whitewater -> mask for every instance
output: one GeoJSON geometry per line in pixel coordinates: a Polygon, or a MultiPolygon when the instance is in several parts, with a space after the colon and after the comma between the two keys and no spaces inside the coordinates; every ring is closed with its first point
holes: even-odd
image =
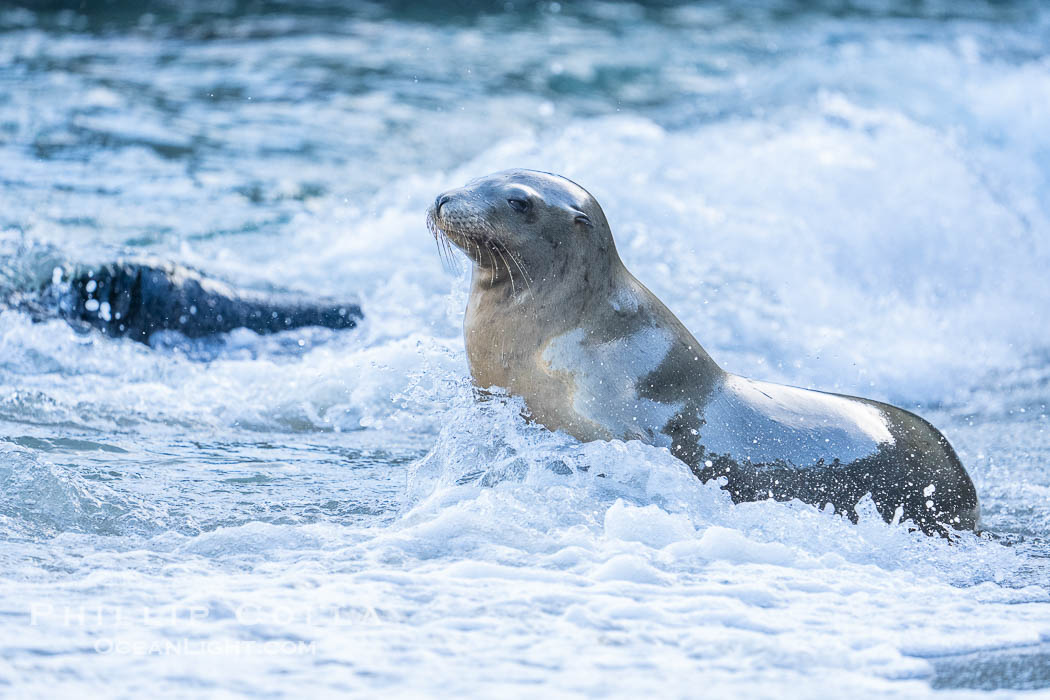
{"type": "Polygon", "coordinates": [[[640,697],[1007,696],[1050,689],[1050,128],[1050,13],[1042,3],[856,3],[848,11],[783,1],[724,8],[670,4],[353,5],[319,2],[113,4],[96,14],[0,6],[0,293],[29,291],[71,267],[136,256],[175,261],[242,287],[359,300],[366,319],[352,332],[309,328],[263,337],[244,330],[202,341],[161,333],[148,347],[4,309],[0,323],[0,696],[359,696],[640,697]],[[859,522],[797,502],[732,504],[716,484],[702,484],[667,451],[632,442],[580,443],[527,422],[517,401],[475,401],[461,338],[470,269],[444,266],[424,221],[435,194],[511,166],[561,173],[585,186],[603,206],[626,266],[678,316],[723,368],[748,377],[880,399],[920,413],[946,434],[975,480],[988,536],[963,535],[953,544],[883,522],[869,501],[858,504],[859,522]]]}

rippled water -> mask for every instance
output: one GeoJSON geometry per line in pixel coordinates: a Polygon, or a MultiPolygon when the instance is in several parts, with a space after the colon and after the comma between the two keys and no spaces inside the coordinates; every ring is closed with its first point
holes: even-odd
{"type": "Polygon", "coordinates": [[[0,292],[31,290],[61,267],[141,254],[184,263],[241,286],[360,298],[367,321],[352,333],[310,329],[262,339],[246,331],[194,347],[167,337],[150,348],[3,311],[0,328],[0,694],[326,695],[340,691],[506,695],[640,695],[784,696],[928,695],[939,689],[1050,688],[1050,323],[1050,129],[1050,12],[1040,3],[757,3],[738,8],[592,3],[421,5],[170,1],[144,12],[137,2],[106,3],[104,11],[0,5],[0,292]],[[633,443],[577,443],[522,422],[514,406],[473,402],[460,335],[467,272],[444,272],[422,216],[436,192],[505,166],[559,171],[588,187],[604,206],[626,264],[671,307],[724,367],[750,376],[874,397],[917,409],[947,433],[975,478],[992,538],[948,544],[886,525],[862,505],[859,525],[799,504],[732,504],[664,452],[633,443]]]}

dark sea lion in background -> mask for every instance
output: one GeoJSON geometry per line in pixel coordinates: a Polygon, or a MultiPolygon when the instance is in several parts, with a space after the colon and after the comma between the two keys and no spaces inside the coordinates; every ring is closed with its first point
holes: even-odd
{"type": "Polygon", "coordinates": [[[734,502],[795,498],[821,507],[829,503],[855,520],[854,506],[868,493],[885,520],[911,520],[927,534],[977,529],[980,512],[975,487],[949,442],[933,426],[910,412],[880,402],[745,379],[722,370],[676,317],[622,265],[601,207],[586,190],[565,178],[537,171],[511,170],[490,175],[439,196],[428,213],[428,224],[440,242],[451,241],[473,260],[472,286],[465,317],[465,342],[471,374],[478,387],[498,387],[523,398],[534,420],[552,430],[562,430],[580,440],[635,439],[671,450],[703,481],[723,477],[734,502]]]}
{"type": "Polygon", "coordinates": [[[114,262],[103,266],[76,271],[68,279],[55,281],[32,299],[21,298],[19,305],[38,319],[54,316],[56,307],[59,314],[75,325],[87,324],[112,337],[127,337],[147,344],[153,333],[164,330],[176,331],[189,338],[199,338],[242,328],[265,334],[309,326],[343,329],[354,328],[363,315],[358,304],[310,300],[288,295],[274,295],[241,291],[207,278],[190,269],[172,264],[149,264],[133,262],[114,262]]]}

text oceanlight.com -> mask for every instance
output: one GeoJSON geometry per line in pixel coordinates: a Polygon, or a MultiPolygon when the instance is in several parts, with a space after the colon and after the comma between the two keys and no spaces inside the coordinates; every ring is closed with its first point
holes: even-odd
{"type": "Polygon", "coordinates": [[[380,621],[381,617],[372,606],[265,605],[245,604],[235,606],[223,605],[212,607],[200,605],[124,606],[56,606],[47,602],[30,604],[29,609],[29,625],[93,628],[97,629],[115,626],[143,626],[150,627],[201,622],[231,618],[243,626],[266,624],[301,624],[309,626],[357,625],[380,621]]]}
{"type": "Polygon", "coordinates": [[[34,627],[75,629],[88,636],[95,651],[99,654],[185,656],[205,655],[228,656],[255,655],[312,655],[317,653],[316,642],[302,639],[250,639],[259,627],[294,625],[301,628],[294,637],[311,637],[310,628],[363,626],[380,622],[382,618],[372,606],[265,605],[243,604],[136,606],[61,606],[39,601],[28,606],[29,624],[34,627]]]}
{"type": "Polygon", "coordinates": [[[258,641],[250,640],[199,640],[186,638],[175,640],[149,641],[136,641],[108,638],[100,638],[93,643],[95,651],[102,654],[176,656],[213,655],[232,656],[247,655],[316,655],[316,642],[281,640],[258,641]]]}

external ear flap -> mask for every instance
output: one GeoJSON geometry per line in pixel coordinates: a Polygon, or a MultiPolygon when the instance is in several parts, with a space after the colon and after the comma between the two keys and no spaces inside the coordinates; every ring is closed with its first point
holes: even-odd
{"type": "Polygon", "coordinates": [[[592,223],[588,216],[582,213],[578,213],[574,219],[575,223],[585,225],[589,227],[592,226],[592,223]]]}

